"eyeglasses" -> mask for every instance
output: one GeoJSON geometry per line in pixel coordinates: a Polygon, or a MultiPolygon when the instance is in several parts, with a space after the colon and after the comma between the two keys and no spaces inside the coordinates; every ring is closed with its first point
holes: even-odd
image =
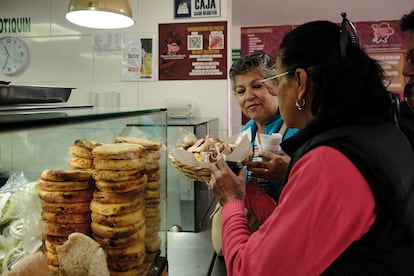
{"type": "Polygon", "coordinates": [[[283,73],[270,77],[266,78],[262,80],[260,80],[261,83],[271,80],[279,78],[286,75],[294,73],[296,71],[294,71],[290,70],[292,71],[287,71],[283,73]]]}

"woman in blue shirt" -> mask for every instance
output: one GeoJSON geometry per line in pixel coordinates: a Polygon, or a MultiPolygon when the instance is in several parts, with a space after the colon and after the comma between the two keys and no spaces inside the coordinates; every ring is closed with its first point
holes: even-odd
{"type": "Polygon", "coordinates": [[[264,86],[263,79],[274,76],[275,72],[275,62],[272,57],[262,52],[259,52],[244,56],[233,63],[229,73],[230,78],[236,99],[244,115],[250,119],[244,126],[241,134],[247,134],[254,150],[252,161],[246,164],[249,170],[247,176],[248,183],[258,186],[259,190],[268,194],[277,201],[280,185],[280,181],[289,161],[289,157],[281,153],[279,156],[267,152],[261,154],[260,143],[260,138],[258,134],[269,134],[280,133],[283,140],[293,136],[297,129],[285,129],[278,107],[278,99],[272,91],[269,91],[271,83],[264,86]],[[272,161],[267,162],[256,162],[263,159],[272,161]],[[279,166],[275,166],[272,162],[279,162],[279,166]]]}

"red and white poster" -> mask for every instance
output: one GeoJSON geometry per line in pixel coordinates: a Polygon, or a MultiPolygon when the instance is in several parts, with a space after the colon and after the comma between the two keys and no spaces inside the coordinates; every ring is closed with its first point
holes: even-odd
{"type": "Polygon", "coordinates": [[[159,80],[191,80],[214,79],[227,79],[227,21],[221,21],[219,22],[205,22],[189,23],[167,24],[159,24],[159,80]]]}
{"type": "MultiPolygon", "coordinates": [[[[394,20],[354,22],[353,22],[357,30],[360,42],[360,46],[373,58],[380,62],[390,81],[387,85],[389,91],[401,94],[404,88],[404,78],[401,72],[405,61],[404,58],[406,42],[398,27],[398,21],[394,20]]],[[[284,35],[295,27],[294,25],[285,25],[281,26],[241,27],[241,55],[245,55],[251,53],[259,51],[263,51],[275,57],[277,56],[279,45],[284,35]]]]}

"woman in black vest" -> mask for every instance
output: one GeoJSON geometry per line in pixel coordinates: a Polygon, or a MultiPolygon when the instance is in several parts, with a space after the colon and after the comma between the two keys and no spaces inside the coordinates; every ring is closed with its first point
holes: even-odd
{"type": "Polygon", "coordinates": [[[223,223],[222,232],[223,253],[229,275],[414,275],[414,154],[406,138],[394,123],[391,102],[384,84],[384,73],[378,63],[372,59],[359,47],[358,38],[354,27],[343,14],[342,26],[326,21],[310,22],[297,27],[285,36],[280,46],[275,76],[263,83],[271,82],[278,96],[281,114],[288,127],[300,129],[296,135],[282,143],[282,149],[292,157],[278,203],[245,184],[243,169],[238,176],[233,175],[222,158],[212,165],[212,184],[215,195],[223,207],[222,214],[223,223]],[[249,231],[244,211],[245,207],[252,211],[263,223],[259,230],[253,233],[249,231]]]}

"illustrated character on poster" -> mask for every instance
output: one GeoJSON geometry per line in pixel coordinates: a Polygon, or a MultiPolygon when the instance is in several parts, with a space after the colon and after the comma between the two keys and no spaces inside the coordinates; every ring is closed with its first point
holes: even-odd
{"type": "Polygon", "coordinates": [[[184,54],[179,54],[182,46],[182,40],[179,34],[171,30],[169,30],[164,41],[164,49],[162,49],[161,62],[159,70],[160,76],[173,76],[179,78],[183,76],[181,76],[184,72],[180,68],[176,68],[176,65],[184,60],[185,56],[184,54]]]}
{"type": "Polygon", "coordinates": [[[388,40],[390,36],[394,34],[394,29],[387,23],[382,23],[380,24],[374,24],[372,25],[373,33],[374,37],[373,37],[372,41],[378,44],[379,42],[387,43],[388,40]]]}

